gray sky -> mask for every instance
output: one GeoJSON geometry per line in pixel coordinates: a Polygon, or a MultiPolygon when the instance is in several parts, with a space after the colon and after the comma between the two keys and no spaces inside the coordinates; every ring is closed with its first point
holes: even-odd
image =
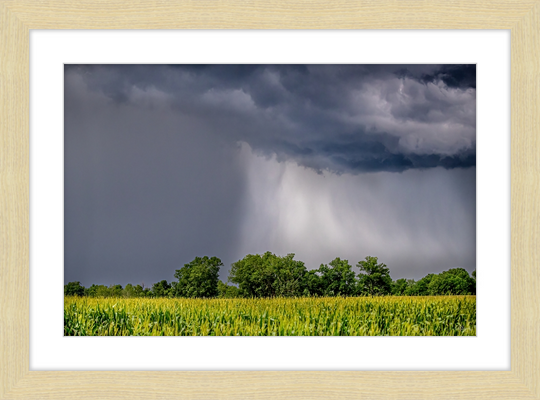
{"type": "Polygon", "coordinates": [[[80,281],[83,285],[143,283],[148,286],[162,279],[173,280],[174,271],[197,256],[218,256],[224,263],[220,276],[225,281],[231,264],[249,253],[271,252],[281,255],[293,252],[310,270],[337,257],[348,259],[352,266],[370,254],[389,266],[392,278],[414,278],[456,267],[474,270],[476,254],[476,67],[472,65],[88,65],[65,66],[65,282],[80,281]]]}

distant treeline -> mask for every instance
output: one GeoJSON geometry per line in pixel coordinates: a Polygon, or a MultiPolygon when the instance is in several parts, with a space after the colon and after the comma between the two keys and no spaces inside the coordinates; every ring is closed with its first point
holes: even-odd
{"type": "Polygon", "coordinates": [[[227,283],[219,281],[219,268],[224,265],[218,257],[198,257],[175,272],[174,276],[177,280],[170,283],[165,280],[153,284],[151,288],[133,284],[108,286],[94,284],[87,289],[78,282],[71,282],[64,286],[64,294],[68,296],[111,297],[121,297],[130,298],[143,297],[230,298],[283,297],[326,296],[380,296],[385,295],[408,296],[444,295],[461,295],[476,294],[476,275],[475,271],[470,275],[464,268],[456,268],[437,274],[430,274],[417,281],[410,279],[400,279],[393,281],[390,276],[389,268],[384,264],[378,262],[378,258],[369,256],[356,264],[360,271],[357,275],[347,260],[336,258],[328,264],[321,264],[317,270],[307,270],[303,262],[294,260],[294,253],[281,257],[267,252],[261,255],[248,255],[232,265],[227,283]]]}

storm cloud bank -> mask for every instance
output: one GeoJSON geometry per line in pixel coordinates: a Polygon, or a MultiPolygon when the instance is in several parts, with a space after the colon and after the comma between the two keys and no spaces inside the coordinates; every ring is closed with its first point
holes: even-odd
{"type": "Polygon", "coordinates": [[[218,256],[224,263],[219,276],[225,281],[231,264],[249,253],[273,252],[281,256],[294,251],[310,270],[339,256],[354,264],[370,254],[389,266],[393,278],[419,278],[429,273],[459,267],[474,271],[476,254],[476,128],[476,67],[470,65],[65,65],[64,89],[65,209],[64,282],[79,281],[83,284],[146,284],[173,279],[174,271],[198,256],[218,256]]]}
{"type": "Polygon", "coordinates": [[[476,88],[476,69],[473,65],[173,65],[99,65],[93,66],[68,66],[66,71],[79,73],[91,90],[102,93],[116,103],[136,104],[146,96],[152,96],[170,104],[177,113],[198,117],[205,122],[207,131],[214,131],[224,140],[247,143],[254,151],[267,156],[275,156],[278,161],[290,160],[320,172],[353,173],[385,171],[400,172],[410,169],[442,167],[447,169],[472,167],[476,164],[476,88]]]}

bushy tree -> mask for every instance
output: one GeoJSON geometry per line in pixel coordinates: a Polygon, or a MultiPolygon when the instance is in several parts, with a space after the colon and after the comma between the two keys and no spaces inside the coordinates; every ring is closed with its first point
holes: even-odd
{"type": "Polygon", "coordinates": [[[407,284],[406,287],[403,293],[403,295],[407,296],[411,294],[410,293],[412,289],[416,283],[417,282],[413,279],[408,279],[406,280],[407,284]]]}
{"type": "Polygon", "coordinates": [[[77,282],[69,282],[68,284],[64,285],[64,295],[67,296],[84,296],[85,294],[85,287],[81,285],[79,281],[75,281],[77,282]]]}
{"type": "Polygon", "coordinates": [[[123,290],[122,285],[116,284],[118,285],[111,285],[109,288],[109,297],[123,297],[123,290]]]}
{"type": "Polygon", "coordinates": [[[392,295],[395,296],[405,296],[406,291],[409,286],[409,281],[408,283],[407,279],[402,278],[392,282],[392,295]]]}
{"type": "Polygon", "coordinates": [[[321,264],[318,270],[320,278],[320,291],[322,296],[351,296],[355,294],[356,289],[355,274],[347,260],[343,260],[337,257],[328,264],[321,264]]]}
{"type": "Polygon", "coordinates": [[[271,268],[273,268],[275,279],[273,287],[274,295],[282,297],[296,297],[301,296],[304,294],[307,269],[302,261],[294,260],[294,254],[291,253],[284,257],[274,257],[271,268]]]}
{"type": "Polygon", "coordinates": [[[476,282],[464,268],[454,268],[447,271],[445,271],[433,277],[428,286],[429,295],[461,295],[476,294],[476,282]]]}
{"type": "Polygon", "coordinates": [[[134,290],[134,297],[150,297],[152,293],[150,289],[148,288],[144,288],[144,284],[142,285],[138,284],[133,288],[134,290]]]}
{"type": "Polygon", "coordinates": [[[209,298],[218,296],[218,282],[219,268],[224,265],[219,258],[215,257],[197,257],[192,261],[180,269],[176,271],[174,275],[179,281],[174,283],[172,290],[175,297],[184,297],[193,298],[200,297],[209,298]]]}
{"type": "Polygon", "coordinates": [[[155,283],[152,287],[151,291],[153,296],[156,297],[168,297],[171,286],[166,280],[162,280],[162,281],[155,283]]]}
{"type": "Polygon", "coordinates": [[[86,295],[89,297],[97,297],[96,294],[97,289],[98,285],[93,284],[88,288],[86,290],[86,295]]]}
{"type": "Polygon", "coordinates": [[[123,292],[123,297],[128,298],[130,298],[137,297],[135,293],[135,289],[132,284],[129,283],[124,287],[123,292]]]}
{"type": "Polygon", "coordinates": [[[392,294],[398,296],[461,295],[476,294],[476,270],[470,275],[462,268],[454,268],[439,274],[429,274],[418,281],[402,279],[392,281],[388,267],[384,264],[378,262],[378,258],[369,256],[356,264],[360,271],[357,280],[347,260],[336,258],[328,264],[321,264],[319,269],[308,271],[303,262],[294,259],[294,253],[282,257],[269,252],[262,254],[248,255],[232,265],[228,281],[234,285],[221,282],[218,278],[220,266],[224,265],[218,257],[198,257],[175,272],[174,276],[179,280],[170,283],[165,280],[155,283],[151,289],[140,285],[127,284],[124,289],[119,285],[106,286],[93,284],[87,289],[78,282],[70,282],[64,286],[64,295],[69,296],[112,297],[200,297],[209,298],[214,297],[227,298],[325,296],[382,295],[392,294]]]}
{"type": "Polygon", "coordinates": [[[248,254],[242,259],[232,264],[228,279],[228,281],[237,284],[239,288],[241,297],[269,297],[273,295],[273,274],[269,266],[268,259],[274,255],[268,252],[263,255],[255,254],[248,254]]]}
{"type": "Polygon", "coordinates": [[[280,257],[270,252],[267,252],[262,255],[257,254],[255,255],[250,254],[233,264],[229,276],[229,282],[237,284],[242,297],[267,297],[282,296],[286,297],[303,295],[306,287],[305,283],[307,271],[303,262],[294,260],[294,254],[291,253],[284,257],[280,257]]]}
{"type": "Polygon", "coordinates": [[[358,292],[361,294],[367,294],[372,296],[377,295],[383,295],[390,294],[392,290],[392,279],[391,279],[388,267],[382,263],[378,263],[378,257],[367,256],[364,261],[359,261],[357,266],[360,270],[358,284],[358,292]]]}
{"type": "Polygon", "coordinates": [[[236,298],[240,297],[240,292],[238,288],[238,287],[224,283],[220,280],[218,282],[218,297],[221,298],[236,298]]]}
{"type": "Polygon", "coordinates": [[[430,294],[429,289],[429,285],[431,281],[435,276],[435,274],[429,274],[424,277],[419,280],[420,281],[415,282],[407,288],[405,294],[413,296],[426,296],[430,294]]]}
{"type": "Polygon", "coordinates": [[[321,278],[319,275],[319,270],[309,270],[306,275],[304,288],[303,295],[306,296],[323,296],[323,287],[321,278]]]}
{"type": "Polygon", "coordinates": [[[109,297],[109,288],[104,285],[98,285],[92,284],[92,286],[87,289],[87,295],[90,297],[109,297]]]}

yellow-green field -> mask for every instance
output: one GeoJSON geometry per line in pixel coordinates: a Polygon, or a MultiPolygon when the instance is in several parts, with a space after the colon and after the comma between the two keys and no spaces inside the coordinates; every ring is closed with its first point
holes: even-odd
{"type": "Polygon", "coordinates": [[[379,335],[404,336],[476,336],[476,296],[439,296],[438,297],[308,298],[248,299],[107,299],[65,297],[64,308],[64,335],[147,336],[191,336],[195,335],[226,336],[372,336],[379,335]]]}

